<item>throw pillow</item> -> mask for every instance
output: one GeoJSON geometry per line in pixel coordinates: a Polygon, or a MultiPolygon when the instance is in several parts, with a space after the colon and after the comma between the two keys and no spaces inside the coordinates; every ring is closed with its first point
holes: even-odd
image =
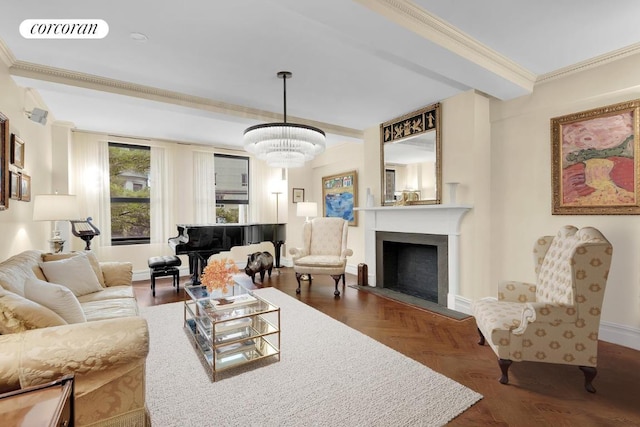
{"type": "Polygon", "coordinates": [[[46,277],[48,282],[59,284],[65,286],[71,290],[76,297],[103,290],[85,254],[79,254],[73,257],[56,261],[44,262],[40,264],[41,269],[46,277]]]}
{"type": "Polygon", "coordinates": [[[55,261],[63,259],[67,259],[82,254],[86,255],[94,271],[99,282],[102,287],[106,287],[102,270],[99,261],[94,253],[90,251],[85,251],[83,252],[59,253],[54,254],[52,253],[46,253],[42,255],[42,259],[44,262],[55,261]]]}
{"type": "Polygon", "coordinates": [[[25,297],[48,308],[56,313],[68,323],[82,323],[86,322],[86,318],[79,302],[70,289],[64,286],[47,282],[37,279],[30,279],[25,282],[25,297]]]}
{"type": "Polygon", "coordinates": [[[8,292],[0,297],[0,334],[7,334],[21,332],[26,330],[42,328],[67,324],[65,320],[57,314],[48,308],[35,302],[16,294],[8,292]]]}

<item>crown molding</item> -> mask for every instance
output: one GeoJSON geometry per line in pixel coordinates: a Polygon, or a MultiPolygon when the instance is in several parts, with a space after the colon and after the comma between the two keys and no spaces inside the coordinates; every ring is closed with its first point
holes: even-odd
{"type": "Polygon", "coordinates": [[[11,67],[16,61],[16,58],[8,47],[1,38],[0,40],[0,60],[5,64],[7,68],[11,67]]]}
{"type": "Polygon", "coordinates": [[[526,89],[531,91],[536,81],[536,75],[508,58],[491,49],[434,15],[407,0],[355,0],[359,3],[452,52],[526,89]]]}
{"type": "Polygon", "coordinates": [[[610,63],[629,56],[640,53],[640,43],[636,43],[625,47],[575,64],[538,76],[536,84],[544,83],[592,68],[610,63]]]}
{"type": "MultiPolygon", "coordinates": [[[[9,68],[10,74],[17,76],[95,90],[171,104],[223,114],[267,122],[283,120],[282,114],[251,108],[182,93],[89,74],[19,60],[15,60],[9,68]]],[[[355,129],[296,117],[290,117],[291,121],[320,128],[327,133],[358,139],[363,139],[363,131],[355,129]]]]}

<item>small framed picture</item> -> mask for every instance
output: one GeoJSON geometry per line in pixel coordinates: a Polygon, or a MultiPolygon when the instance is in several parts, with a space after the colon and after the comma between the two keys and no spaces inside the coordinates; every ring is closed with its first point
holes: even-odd
{"type": "Polygon", "coordinates": [[[29,202],[31,199],[31,178],[29,175],[23,174],[21,175],[20,184],[20,200],[29,202]]]}
{"type": "Polygon", "coordinates": [[[11,164],[19,168],[24,168],[24,142],[21,138],[14,134],[11,134],[11,164]]]}
{"type": "Polygon", "coordinates": [[[10,180],[10,198],[13,199],[19,200],[20,198],[20,191],[21,187],[20,176],[19,174],[11,170],[10,175],[11,179],[10,180]]]}
{"type": "Polygon", "coordinates": [[[292,199],[293,203],[303,202],[304,200],[304,189],[302,188],[293,188],[293,192],[292,199]]]}

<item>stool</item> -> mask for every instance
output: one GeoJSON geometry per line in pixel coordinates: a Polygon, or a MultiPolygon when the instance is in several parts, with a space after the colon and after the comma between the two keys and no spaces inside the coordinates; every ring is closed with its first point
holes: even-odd
{"type": "Polygon", "coordinates": [[[148,259],[148,266],[150,267],[150,271],[152,295],[155,297],[155,281],[156,277],[172,276],[172,285],[176,288],[176,292],[179,292],[179,267],[181,264],[181,260],[176,256],[156,256],[148,259]]]}

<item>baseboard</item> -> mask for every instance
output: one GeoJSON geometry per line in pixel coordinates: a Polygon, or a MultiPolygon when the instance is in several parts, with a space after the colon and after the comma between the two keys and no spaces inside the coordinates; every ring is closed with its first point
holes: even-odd
{"type": "Polygon", "coordinates": [[[640,350],[640,329],[610,322],[601,321],[599,332],[599,338],[600,340],[628,347],[636,350],[640,350]]]}
{"type": "Polygon", "coordinates": [[[471,305],[472,301],[473,300],[456,295],[455,298],[455,306],[453,309],[460,312],[470,315],[472,315],[471,305]]]}
{"type": "MultiPolygon", "coordinates": [[[[640,329],[618,324],[611,322],[601,321],[599,332],[599,339],[611,343],[638,350],[640,350],[640,329]]],[[[471,304],[472,300],[460,296],[456,296],[454,310],[471,315],[471,304]]]]}

